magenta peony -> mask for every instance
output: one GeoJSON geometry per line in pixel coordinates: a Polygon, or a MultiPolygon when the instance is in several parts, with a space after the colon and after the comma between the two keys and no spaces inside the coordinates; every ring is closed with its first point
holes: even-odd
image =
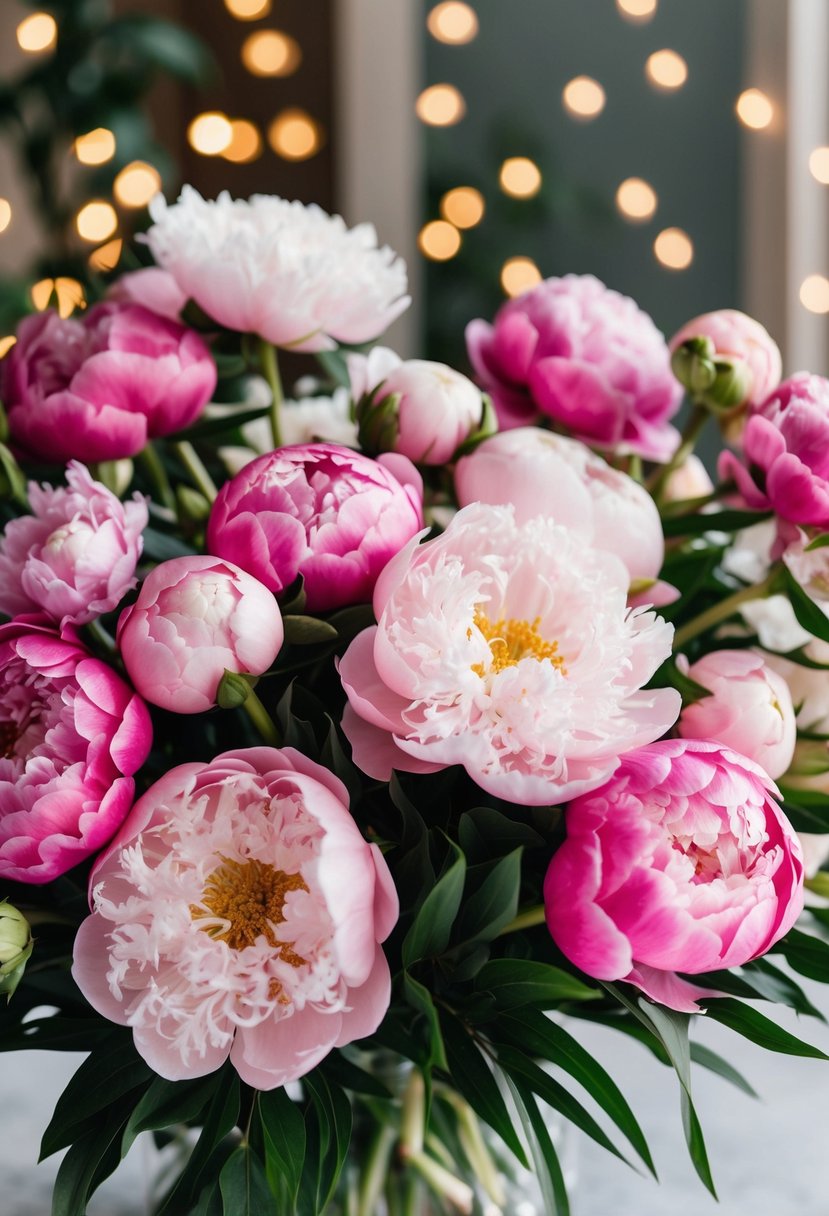
{"type": "Polygon", "coordinates": [[[829,379],[803,372],[784,381],[772,395],[750,413],[742,438],[743,459],[728,451],[721,453],[718,469],[721,480],[733,479],[748,506],[762,510],[773,510],[778,517],[788,522],[829,528],[829,379]]]}
{"type": "Polygon", "coordinates": [[[587,974],[606,981],[625,980],[671,1008],[691,1013],[705,990],[679,978],[676,973],[700,974],[740,965],[763,954],[792,927],[803,905],[803,871],[801,850],[796,835],[772,796],[776,792],[763,771],[753,762],[713,741],[669,740],[627,754],[607,785],[571,802],[566,815],[567,837],[549,865],[544,890],[548,926],[553,939],[569,960],[587,974]]]}
{"type": "Polygon", "coordinates": [[[124,663],[136,688],[149,702],[178,713],[202,713],[216,705],[217,690],[225,670],[259,676],[271,666],[281,647],[284,634],[280,610],[271,592],[260,581],[223,559],[196,555],[169,560],[156,566],[142,584],[136,603],[125,610],[118,624],[118,642],[124,663]]]}
{"type": "Polygon", "coordinates": [[[102,848],[120,826],[132,804],[135,784],[131,778],[146,758],[151,744],[151,725],[145,705],[117,675],[70,636],[63,637],[34,618],[21,618],[0,628],[0,729],[4,753],[0,761],[0,877],[18,882],[43,883],[55,878],[102,848]]]}
{"type": "Polygon", "coordinates": [[[669,346],[672,353],[683,343],[696,338],[708,338],[713,346],[711,359],[732,360],[741,362],[748,372],[744,400],[735,404],[734,408],[760,405],[780,383],[782,362],[779,348],[763,326],[756,320],[738,310],[724,309],[699,316],[686,323],[670,340],[669,346]]]}
{"type": "Polygon", "coordinates": [[[138,802],[110,850],[93,871],[90,890],[93,914],[83,923],[76,938],[73,974],[86,999],[105,1017],[133,1028],[136,1048],[158,1075],[173,1080],[202,1076],[219,1068],[228,1057],[243,1080],[256,1089],[271,1089],[302,1077],[334,1048],[364,1037],[376,1030],[390,1003],[390,973],[381,945],[398,919],[398,901],[388,868],[377,846],[365,843],[348,810],[346,789],[330,772],[293,750],[261,747],[223,754],[207,764],[184,764],[165,774],[138,802]]]}
{"type": "Polygon", "coordinates": [[[216,367],[202,337],[181,325],[137,305],[108,302],[94,307],[81,318],[61,319],[52,309],[26,318],[18,328],[18,340],[3,361],[1,390],[13,441],[32,456],[45,461],[64,462],[73,458],[88,462],[116,459],[138,453],[151,438],[175,432],[193,423],[210,399],[216,384],[216,367]]]}
{"type": "Polygon", "coordinates": [[[373,603],[379,624],[360,633],[341,659],[340,675],[350,701],[342,723],[357,765],[370,776],[386,781],[393,770],[433,771],[457,763],[485,790],[517,804],[555,804],[602,783],[616,768],[622,752],[663,735],[679,713],[679,694],[671,689],[640,691],[671,651],[672,627],[645,609],[627,610],[628,571],[616,556],[591,548],[580,535],[542,516],[517,525],[512,508],[475,504],[460,510],[440,537],[418,547],[416,539],[382,572],[373,603]]]}
{"type": "Polygon", "coordinates": [[[419,474],[405,457],[389,453],[377,462],[336,444],[317,443],[279,449],[251,462],[223,486],[213,506],[207,530],[207,547],[213,552],[248,571],[278,594],[302,574],[309,610],[319,611],[370,600],[376,579],[385,565],[423,525],[419,474]]]}
{"type": "Polygon", "coordinates": [[[671,373],[668,346],[650,318],[632,300],[608,289],[593,276],[569,276],[549,279],[502,306],[491,325],[481,320],[471,322],[466,332],[469,355],[482,386],[491,394],[503,429],[535,420],[541,413],[589,445],[619,453],[637,453],[648,459],[667,461],[677,446],[678,434],[669,422],[681,404],[681,389],[671,373]]]}
{"type": "Polygon", "coordinates": [[[137,494],[125,505],[101,483],[94,481],[85,466],[72,461],[67,470],[67,488],[29,484],[29,497],[33,514],[9,521],[0,540],[0,610],[10,616],[41,610],[58,623],[81,625],[115,608],[136,582],[134,574],[142,549],[142,532],[149,520],[145,499],[137,494]]]}

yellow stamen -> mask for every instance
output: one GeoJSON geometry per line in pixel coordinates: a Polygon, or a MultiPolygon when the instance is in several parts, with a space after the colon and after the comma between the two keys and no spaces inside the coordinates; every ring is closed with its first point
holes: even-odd
{"type": "Polygon", "coordinates": [[[284,905],[288,891],[309,890],[301,875],[287,873],[259,860],[240,861],[222,858],[222,864],[208,876],[200,904],[189,907],[193,921],[203,920],[208,915],[230,922],[226,929],[213,925],[199,926],[214,939],[225,941],[231,949],[241,950],[253,944],[260,936],[264,936],[269,946],[280,953],[281,958],[291,966],[298,967],[305,964],[306,960],[292,950],[292,944],[278,940],[273,929],[285,920],[284,905]]]}
{"type": "Polygon", "coordinates": [[[516,666],[523,658],[533,658],[539,661],[550,661],[563,675],[567,674],[563,657],[558,652],[558,642],[544,640],[539,631],[541,618],[537,617],[531,622],[525,619],[513,618],[502,618],[492,623],[481,609],[477,609],[472,622],[489,644],[492,656],[488,670],[483,663],[472,664],[472,670],[482,678],[488,673],[497,674],[507,667],[516,666]]]}

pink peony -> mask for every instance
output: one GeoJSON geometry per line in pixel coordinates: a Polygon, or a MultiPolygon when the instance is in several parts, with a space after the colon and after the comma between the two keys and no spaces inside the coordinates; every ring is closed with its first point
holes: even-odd
{"type": "Polygon", "coordinates": [[[748,372],[745,399],[734,407],[759,406],[780,383],[782,364],[780,350],[766,330],[758,321],[737,310],[725,309],[702,315],[686,323],[670,340],[669,347],[672,352],[685,342],[697,338],[708,338],[714,348],[710,359],[739,361],[748,372]]]}
{"type": "Polygon", "coordinates": [[[0,610],[10,616],[41,610],[58,623],[81,625],[115,608],[135,583],[134,572],[143,548],[142,533],[149,519],[145,499],[136,493],[132,502],[124,504],[102,484],[93,480],[85,466],[72,461],[67,470],[67,488],[29,483],[29,496],[33,514],[9,521],[0,540],[0,610]]]}
{"type": "Polygon", "coordinates": [[[375,589],[374,608],[379,624],[358,634],[342,658],[339,671],[350,702],[342,722],[357,765],[372,777],[387,781],[392,770],[432,771],[460,763],[479,786],[514,803],[553,805],[600,784],[615,770],[622,752],[659,737],[675,722],[680,695],[672,689],[640,691],[671,651],[672,627],[645,609],[627,610],[628,571],[616,556],[591,548],[580,535],[543,516],[517,525],[512,508],[477,504],[462,508],[439,538],[418,546],[416,537],[385,569],[375,589]]]}
{"type": "Polygon", "coordinates": [[[332,349],[337,342],[356,345],[375,339],[409,305],[405,264],[389,247],[378,247],[376,229],[365,223],[349,230],[340,216],[328,216],[319,206],[256,194],[248,200],[234,200],[224,191],[215,201],[203,199],[193,187],[185,186],[177,203],[170,205],[158,194],[149,207],[153,222],[146,239],[156,261],[174,277],[183,293],[223,327],[257,335],[274,345],[305,351],[332,349]]]}
{"type": "Polygon", "coordinates": [[[207,346],[199,335],[181,325],[137,305],[106,302],[93,308],[81,318],[61,319],[53,309],[26,318],[18,328],[18,339],[2,363],[2,395],[13,440],[35,458],[61,463],[73,458],[88,462],[116,459],[138,453],[151,438],[175,432],[193,423],[210,399],[216,384],[216,368],[207,346]]]}
{"type": "Polygon", "coordinates": [[[278,449],[248,464],[221,489],[212,509],[207,531],[207,548],[252,573],[277,595],[302,574],[309,610],[319,611],[370,600],[376,579],[385,565],[423,525],[419,475],[407,459],[396,454],[385,455],[377,462],[336,444],[318,443],[278,449]]]}
{"type": "Polygon", "coordinates": [[[776,792],[763,771],[751,761],[712,741],[668,740],[628,753],[607,785],[573,801],[566,813],[567,838],[551,860],[544,887],[548,926],[554,941],[572,963],[589,975],[607,981],[623,980],[636,985],[655,1000],[683,1012],[698,1011],[695,999],[706,991],[679,978],[675,972],[698,974],[741,965],[763,954],[793,926],[803,905],[803,871],[801,850],[795,833],[771,795],[776,792]]]}
{"type": "Polygon", "coordinates": [[[687,457],[683,463],[672,472],[664,486],[661,498],[664,503],[680,502],[689,499],[707,496],[713,492],[714,485],[702,461],[693,454],[687,457]]]}
{"type": "Polygon", "coordinates": [[[519,427],[492,436],[459,461],[455,472],[456,493],[461,506],[477,501],[500,505],[514,505],[518,523],[542,514],[581,533],[587,542],[615,554],[625,563],[632,579],[656,579],[664,558],[664,540],[659,513],[651,496],[638,482],[611,467],[580,442],[534,427],[519,427]]]}
{"type": "Polygon", "coordinates": [[[0,628],[0,736],[5,751],[0,761],[0,877],[17,882],[42,883],[52,880],[101,849],[121,825],[133,802],[134,783],[131,777],[145,760],[151,744],[151,725],[145,705],[107,665],[92,656],[71,636],[62,636],[36,619],[23,617],[0,628]]]}
{"type": "Polygon", "coordinates": [[[788,379],[761,405],[751,411],[742,437],[743,459],[728,451],[720,453],[718,471],[722,480],[733,479],[749,508],[774,511],[781,520],[829,529],[829,379],[803,372],[788,379]]]}
{"type": "Polygon", "coordinates": [[[137,690],[150,702],[177,713],[199,713],[215,707],[218,688],[225,670],[259,676],[271,666],[281,647],[284,635],[280,610],[271,592],[251,575],[221,559],[196,555],[169,560],[156,566],[142,584],[136,603],[125,610],[118,624],[118,642],[124,663],[137,690]]]}
{"type": "Polygon", "coordinates": [[[796,738],[795,711],[786,681],[767,665],[759,654],[744,650],[718,650],[708,654],[686,669],[688,675],[712,694],[684,707],[678,723],[679,734],[685,738],[715,740],[751,759],[773,778],[779,778],[788,768],[793,757],[796,738]]]}
{"type": "Polygon", "coordinates": [[[671,373],[668,346],[650,318],[632,300],[608,289],[593,276],[570,276],[549,279],[502,306],[491,325],[481,320],[472,321],[466,330],[468,354],[483,387],[492,394],[502,429],[532,421],[543,413],[589,445],[620,453],[637,453],[648,459],[667,461],[678,444],[678,432],[668,423],[679,407],[682,391],[671,373]]]}
{"type": "Polygon", "coordinates": [[[158,267],[149,266],[121,275],[107,292],[107,299],[141,306],[159,315],[178,322],[187,301],[187,296],[181,289],[172,275],[158,267]]]}
{"type": "Polygon", "coordinates": [[[365,843],[348,811],[346,789],[330,772],[293,750],[261,747],[222,754],[208,764],[187,763],[170,771],[141,797],[114,843],[94,870],[90,886],[93,912],[76,934],[73,974],[85,997],[102,1016],[133,1029],[136,1048],[156,1073],[170,1080],[190,1079],[216,1071],[228,1057],[245,1083],[265,1091],[298,1079],[335,1048],[371,1034],[381,1022],[390,1000],[390,971],[380,945],[398,920],[398,901],[388,868],[377,846],[365,843]]]}

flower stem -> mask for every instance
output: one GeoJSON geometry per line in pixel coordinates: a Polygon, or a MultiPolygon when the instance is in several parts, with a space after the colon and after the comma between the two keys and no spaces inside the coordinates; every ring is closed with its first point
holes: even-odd
{"type": "Polygon", "coordinates": [[[501,930],[498,936],[502,936],[544,924],[546,920],[546,911],[543,905],[527,909],[520,913],[501,930]]]}
{"type": "Polygon", "coordinates": [[[162,461],[152,442],[148,442],[139,454],[138,457],[162,504],[175,514],[177,509],[175,497],[168,477],[162,461]]]}
{"type": "Polygon", "coordinates": [[[117,647],[114,639],[96,617],[87,623],[86,628],[90,636],[111,656],[117,654],[117,647]]]}
{"type": "Polygon", "coordinates": [[[284,399],[284,395],[278,365],[278,361],[276,349],[272,344],[262,339],[259,345],[259,353],[261,370],[270,387],[272,396],[269,416],[274,449],[282,446],[280,419],[280,410],[284,399]]]}
{"type": "Polygon", "coordinates": [[[252,688],[242,706],[247,713],[250,720],[259,732],[265,742],[270,746],[281,747],[282,743],[279,731],[265,707],[252,688]]]}
{"type": "Polygon", "coordinates": [[[174,444],[174,448],[182,463],[188,471],[194,483],[208,501],[212,503],[216,499],[218,490],[211,476],[192,444],[188,441],[181,441],[174,444]]]}
{"type": "Polygon", "coordinates": [[[709,410],[704,406],[698,404],[693,406],[691,415],[682,433],[679,445],[668,463],[660,467],[653,473],[645,484],[658,504],[668,480],[673,472],[682,465],[694,449],[701,433],[709,417],[709,410]]]}
{"type": "Polygon", "coordinates": [[[766,578],[760,583],[743,588],[711,607],[675,631],[674,650],[680,649],[689,641],[733,616],[742,604],[757,599],[764,598],[770,594],[779,572],[779,566],[774,566],[766,578]]]}
{"type": "Polygon", "coordinates": [[[377,1131],[370,1147],[361,1182],[356,1216],[375,1216],[379,1204],[379,1200],[387,1177],[391,1155],[397,1136],[397,1130],[389,1125],[382,1125],[377,1131]]]}

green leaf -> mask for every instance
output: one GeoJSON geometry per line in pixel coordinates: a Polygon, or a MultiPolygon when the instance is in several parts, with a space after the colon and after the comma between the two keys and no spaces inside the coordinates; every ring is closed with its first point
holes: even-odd
{"type": "Polygon", "coordinates": [[[388,1087],[379,1079],[347,1058],[342,1051],[333,1051],[325,1060],[321,1068],[327,1079],[352,1092],[388,1100],[393,1096],[388,1087]]]}
{"type": "Polygon", "coordinates": [[[530,1089],[507,1078],[528,1142],[544,1199],[546,1213],[550,1216],[569,1216],[569,1202],[559,1160],[554,1145],[530,1089]]]}
{"type": "Polygon", "coordinates": [[[130,14],[109,25],[107,32],[108,39],[118,43],[128,49],[131,57],[141,57],[149,64],[191,84],[203,84],[215,71],[215,64],[204,43],[192,33],[177,24],[142,14],[130,14]]]}
{"type": "Polygon", "coordinates": [[[556,1007],[563,1002],[593,1000],[601,997],[601,993],[596,989],[589,988],[578,978],[558,967],[530,960],[502,958],[489,961],[478,974],[475,983],[476,990],[492,992],[498,1009],[505,1011],[530,1005],[537,1009],[548,1009],[556,1007]]]}
{"type": "Polygon", "coordinates": [[[230,411],[222,416],[203,419],[190,427],[167,437],[167,441],[171,443],[186,441],[196,441],[222,435],[235,430],[247,423],[269,415],[270,407],[258,407],[245,410],[238,410],[230,411]]]}
{"type": "MultiPolygon", "coordinates": [[[[341,1088],[327,1082],[320,1072],[312,1072],[303,1077],[303,1085],[311,1095],[313,1108],[317,1118],[320,1152],[316,1159],[315,1184],[312,1188],[315,1204],[314,1213],[321,1213],[329,1201],[334,1191],[347,1155],[350,1142],[353,1118],[351,1104],[341,1088]]],[[[315,1161],[313,1153],[309,1150],[306,1154],[306,1165],[303,1177],[303,1189],[300,1193],[300,1209],[305,1215],[305,1206],[303,1201],[305,1180],[309,1163],[313,1165],[315,1161]]]]}
{"type": "Polygon", "coordinates": [[[782,953],[791,967],[800,974],[822,983],[829,983],[829,943],[821,939],[793,928],[785,937],[775,945],[774,951],[782,953]]]}
{"type": "Polygon", "coordinates": [[[459,848],[451,840],[449,843],[455,859],[423,901],[403,942],[402,957],[404,966],[409,967],[418,960],[439,955],[446,949],[461,902],[466,874],[466,860],[459,848]]]}
{"type": "Polygon", "coordinates": [[[264,1138],[266,1175],[273,1190],[278,1194],[279,1184],[283,1184],[287,1191],[291,1207],[295,1207],[306,1151],[306,1136],[305,1123],[301,1109],[288,1096],[283,1087],[273,1090],[260,1092],[257,1096],[257,1105],[264,1138]]]}
{"type": "Polygon", "coordinates": [[[144,556],[158,562],[169,560],[184,556],[191,556],[197,553],[195,549],[175,536],[160,531],[151,527],[146,527],[142,534],[144,549],[144,556]]]}
{"type": "Polygon", "coordinates": [[[275,1211],[274,1199],[271,1194],[263,1165],[259,1158],[251,1149],[249,1143],[243,1141],[226,1161],[219,1176],[219,1183],[225,1216],[264,1216],[275,1211]]]}
{"type": "Polygon", "coordinates": [[[425,1017],[429,1036],[429,1051],[428,1064],[448,1072],[448,1066],[438,1013],[431,994],[427,988],[413,977],[408,971],[404,971],[403,976],[406,1000],[425,1017]]]}
{"type": "Polygon", "coordinates": [[[461,846],[468,858],[483,861],[492,857],[493,853],[503,854],[520,847],[534,848],[545,845],[545,839],[530,826],[489,807],[476,807],[463,814],[459,820],[458,837],[461,846]]]}
{"type": "MultiPolygon", "coordinates": [[[[489,872],[473,894],[466,894],[463,901],[454,936],[461,942],[476,940],[488,942],[494,939],[499,933],[516,915],[520,888],[522,847],[518,847],[489,868],[489,872]]],[[[474,870],[467,870],[467,889],[474,870]]]]}
{"type": "Polygon", "coordinates": [[[779,577],[782,592],[788,596],[798,622],[810,633],[824,641],[829,641],[829,618],[797,582],[788,567],[782,567],[779,577]]]}
{"type": "Polygon", "coordinates": [[[804,547],[804,552],[810,552],[824,547],[829,546],[829,533],[822,533],[816,537],[808,544],[804,547]]]}
{"type": "Polygon", "coordinates": [[[824,834],[829,833],[829,802],[824,801],[823,807],[815,807],[807,805],[803,796],[808,791],[788,790],[783,783],[778,783],[783,799],[781,806],[792,827],[797,831],[818,834],[824,834]]]}
{"type": "Polygon", "coordinates": [[[824,1052],[794,1036],[748,1005],[731,998],[712,999],[706,1006],[707,1017],[728,1027],[767,1050],[794,1056],[825,1060],[829,1058],[824,1052]]]}
{"type": "Polygon", "coordinates": [[[698,1042],[692,1041],[690,1045],[690,1055],[693,1062],[726,1080],[751,1097],[758,1098],[758,1094],[749,1083],[730,1063],[708,1047],[698,1042]]]}
{"type": "Polygon", "coordinates": [[[776,967],[767,956],[745,965],[741,970],[741,976],[766,1000],[785,1005],[799,1013],[826,1023],[825,1015],[814,1006],[803,990],[790,975],[776,967]]]}
{"type": "Polygon", "coordinates": [[[192,1205],[206,1182],[206,1172],[216,1169],[216,1149],[236,1125],[240,1110],[240,1085],[238,1075],[234,1070],[226,1068],[212,1078],[216,1083],[214,1095],[207,1109],[201,1133],[184,1170],[166,1196],[155,1216],[178,1216],[192,1205]]]}
{"type": "Polygon", "coordinates": [[[300,646],[315,645],[335,641],[338,637],[337,629],[326,621],[311,616],[295,614],[290,614],[283,618],[286,643],[300,646]]]}
{"type": "Polygon", "coordinates": [[[680,1089],[681,1116],[683,1129],[690,1156],[699,1177],[715,1200],[718,1198],[715,1187],[700,1123],[693,1102],[687,1089],[683,1085],[680,1089]]]}
{"type": "Polygon", "coordinates": [[[707,514],[692,514],[663,518],[662,525],[665,537],[676,537],[693,536],[709,532],[717,532],[732,533],[750,527],[772,517],[772,513],[755,511],[729,509],[707,514]]]}
{"type": "Polygon", "coordinates": [[[51,1216],[85,1216],[88,1200],[97,1185],[114,1170],[120,1160],[120,1147],[118,1141],[124,1124],[124,1120],[102,1119],[72,1143],[60,1165],[53,1188],[51,1216]]]}
{"type": "Polygon", "coordinates": [[[216,1078],[212,1075],[192,1081],[181,1081],[173,1082],[157,1076],[132,1113],[127,1124],[122,1145],[122,1153],[126,1153],[137,1136],[145,1131],[166,1129],[177,1124],[196,1122],[208,1103],[216,1086],[216,1078]]]}

